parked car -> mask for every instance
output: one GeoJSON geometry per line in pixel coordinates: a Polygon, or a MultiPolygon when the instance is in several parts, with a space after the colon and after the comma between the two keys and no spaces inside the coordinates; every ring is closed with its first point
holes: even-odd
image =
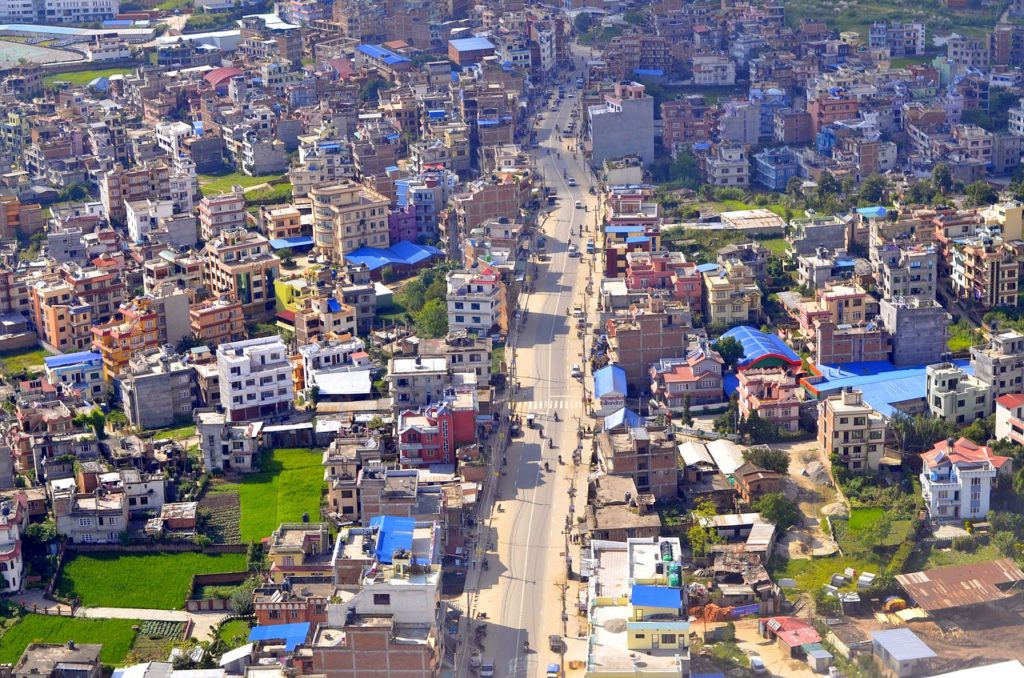
{"type": "Polygon", "coordinates": [[[570,244],[568,248],[568,257],[574,257],[579,256],[579,252],[577,246],[574,244],[570,244]]]}
{"type": "Polygon", "coordinates": [[[764,662],[759,656],[752,656],[750,659],[750,668],[755,675],[767,675],[768,671],[764,662]]]}
{"type": "Polygon", "coordinates": [[[494,678],[495,674],[495,665],[494,661],[484,661],[481,666],[479,674],[480,678],[494,678]]]}

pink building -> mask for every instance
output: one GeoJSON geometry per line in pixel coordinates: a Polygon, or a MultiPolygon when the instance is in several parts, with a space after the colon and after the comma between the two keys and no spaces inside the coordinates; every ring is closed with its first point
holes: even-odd
{"type": "Polygon", "coordinates": [[[800,401],[797,396],[798,385],[795,377],[781,367],[759,369],[749,369],[738,373],[739,386],[737,392],[740,415],[746,420],[755,410],[761,419],[772,422],[789,431],[798,431],[800,401]]]}
{"type": "Polygon", "coordinates": [[[723,401],[723,361],[716,351],[694,350],[682,359],[663,359],[654,365],[651,370],[653,398],[667,408],[681,410],[685,407],[687,396],[691,405],[719,403],[723,401]]]}
{"type": "Polygon", "coordinates": [[[416,216],[413,208],[408,206],[407,207],[394,209],[389,213],[388,218],[390,244],[394,244],[403,240],[415,242],[417,238],[417,229],[416,216]]]}
{"type": "Polygon", "coordinates": [[[631,291],[645,289],[670,289],[673,299],[687,302],[692,313],[702,312],[702,276],[697,270],[697,263],[686,261],[681,252],[650,252],[634,251],[626,254],[626,286],[631,291]]]}

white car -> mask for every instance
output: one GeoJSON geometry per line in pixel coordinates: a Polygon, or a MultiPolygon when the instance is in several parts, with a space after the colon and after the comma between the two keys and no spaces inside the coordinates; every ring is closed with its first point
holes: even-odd
{"type": "Polygon", "coordinates": [[[578,209],[583,209],[584,205],[583,205],[582,201],[577,200],[576,202],[575,200],[575,208],[578,209]]]}
{"type": "Polygon", "coordinates": [[[579,256],[579,252],[577,246],[574,244],[570,244],[568,248],[568,257],[574,257],[579,256]]]}
{"type": "Polygon", "coordinates": [[[575,178],[570,177],[567,181],[568,186],[572,187],[576,187],[577,186],[577,182],[575,178]]]}
{"type": "Polygon", "coordinates": [[[763,660],[758,656],[753,656],[749,658],[751,671],[756,675],[768,675],[768,670],[763,660]]]}
{"type": "Polygon", "coordinates": [[[492,661],[484,661],[481,666],[479,674],[480,678],[494,678],[495,674],[495,663],[492,661]]]}

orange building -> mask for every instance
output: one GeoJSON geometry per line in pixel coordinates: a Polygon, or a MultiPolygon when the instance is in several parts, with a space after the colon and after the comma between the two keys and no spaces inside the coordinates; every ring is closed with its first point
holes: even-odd
{"type": "Polygon", "coordinates": [[[120,319],[115,319],[105,324],[92,328],[94,347],[101,353],[104,366],[104,378],[108,381],[126,371],[131,360],[142,351],[159,348],[158,321],[156,312],[151,310],[145,302],[133,307],[122,309],[120,319]]]}
{"type": "Polygon", "coordinates": [[[191,331],[194,337],[212,349],[223,343],[241,340],[246,338],[245,319],[241,303],[235,299],[228,297],[224,297],[216,299],[211,299],[192,306],[189,311],[191,331]]]}

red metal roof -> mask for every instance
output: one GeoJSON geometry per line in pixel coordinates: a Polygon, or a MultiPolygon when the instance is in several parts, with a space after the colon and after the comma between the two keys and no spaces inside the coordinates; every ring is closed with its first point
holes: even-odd
{"type": "Polygon", "coordinates": [[[243,75],[243,71],[237,68],[231,67],[222,67],[211,70],[205,74],[204,79],[206,82],[215,87],[235,76],[243,75]]]}

